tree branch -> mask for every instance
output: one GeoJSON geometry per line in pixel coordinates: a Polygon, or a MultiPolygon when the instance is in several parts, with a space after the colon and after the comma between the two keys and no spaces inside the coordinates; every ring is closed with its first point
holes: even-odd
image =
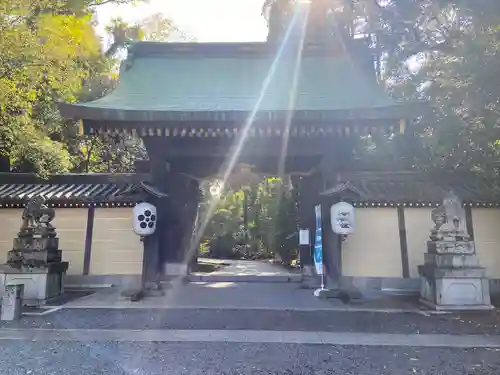
{"type": "Polygon", "coordinates": [[[111,3],[122,4],[127,4],[132,2],[132,0],[97,0],[93,2],[89,2],[88,7],[94,7],[111,3]]]}

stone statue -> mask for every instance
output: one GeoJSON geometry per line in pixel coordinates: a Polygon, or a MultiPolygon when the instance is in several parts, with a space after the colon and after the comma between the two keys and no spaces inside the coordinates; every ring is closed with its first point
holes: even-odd
{"type": "Polygon", "coordinates": [[[35,196],[29,201],[24,209],[22,216],[22,224],[20,230],[21,233],[30,230],[38,229],[43,228],[48,228],[52,229],[51,221],[55,218],[55,210],[46,206],[45,203],[45,199],[40,196],[35,196]]]}
{"type": "Polygon", "coordinates": [[[439,234],[437,237],[441,238],[450,236],[464,238],[469,237],[466,228],[465,215],[465,211],[459,198],[451,191],[444,196],[443,204],[432,211],[431,218],[435,226],[432,231],[432,238],[439,234]]]}
{"type": "Polygon", "coordinates": [[[64,291],[64,279],[69,263],[62,260],[62,251],[59,247],[59,240],[55,229],[51,222],[55,216],[55,210],[46,206],[44,197],[36,196],[29,200],[22,213],[22,223],[19,233],[13,240],[13,245],[11,250],[7,252],[7,262],[0,269],[0,276],[5,276],[5,283],[18,284],[20,279],[24,285],[23,304],[30,306],[39,306],[61,297],[64,291]]]}
{"type": "Polygon", "coordinates": [[[427,251],[424,255],[424,264],[419,266],[419,273],[421,277],[420,302],[428,307],[439,310],[487,310],[492,308],[490,299],[489,284],[486,274],[485,268],[480,266],[479,260],[476,254],[474,240],[467,234],[465,210],[460,200],[451,190],[444,197],[443,204],[432,211],[431,217],[435,225],[431,232],[430,239],[427,243],[427,251]]]}
{"type": "Polygon", "coordinates": [[[453,224],[453,229],[458,230],[465,228],[465,211],[460,200],[453,192],[449,192],[445,197],[443,201],[443,206],[445,210],[447,221],[446,223],[453,224]]]}

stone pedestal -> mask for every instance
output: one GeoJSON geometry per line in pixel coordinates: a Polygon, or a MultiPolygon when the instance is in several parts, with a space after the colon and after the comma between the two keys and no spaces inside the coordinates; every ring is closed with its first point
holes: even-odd
{"type": "Polygon", "coordinates": [[[32,267],[19,269],[6,266],[1,267],[1,271],[5,276],[5,284],[20,284],[24,285],[24,291],[23,304],[27,306],[42,306],[55,300],[63,295],[64,291],[64,277],[69,265],[68,261],[48,264],[46,267],[32,267]]]}
{"type": "Polygon", "coordinates": [[[424,257],[424,265],[418,267],[421,278],[420,295],[420,302],[427,307],[438,310],[488,310],[492,308],[490,298],[489,281],[485,275],[485,268],[481,267],[475,253],[474,242],[468,239],[468,235],[462,230],[457,228],[439,230],[434,229],[431,233],[431,240],[427,244],[427,252],[424,257]]]}
{"type": "Polygon", "coordinates": [[[24,286],[21,284],[15,285],[5,285],[5,292],[2,299],[1,310],[1,315],[0,320],[4,321],[8,321],[19,320],[22,314],[22,303],[24,286]]]}

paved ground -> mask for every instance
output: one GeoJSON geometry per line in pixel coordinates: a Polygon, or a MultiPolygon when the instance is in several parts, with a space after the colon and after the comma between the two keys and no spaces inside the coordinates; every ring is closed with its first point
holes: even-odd
{"type": "Polygon", "coordinates": [[[344,305],[338,300],[320,300],[313,296],[313,291],[300,289],[296,283],[248,283],[226,282],[198,282],[196,283],[176,283],[168,288],[164,297],[149,298],[137,303],[131,302],[127,299],[122,297],[119,289],[111,288],[102,290],[95,294],[66,304],[67,308],[78,307],[87,307],[91,308],[102,307],[127,308],[141,308],[145,307],[154,308],[194,308],[198,307],[211,308],[236,308],[243,309],[248,308],[307,309],[322,309],[344,305]]]}
{"type": "Polygon", "coordinates": [[[0,328],[84,329],[101,329],[160,330],[164,329],[197,330],[263,330],[286,331],[306,331],[384,333],[417,334],[452,334],[456,335],[473,334],[500,335],[500,315],[497,311],[488,313],[424,316],[417,313],[348,312],[336,311],[309,311],[206,309],[65,309],[43,316],[26,316],[19,322],[0,322],[0,328]]]}
{"type": "Polygon", "coordinates": [[[405,375],[409,374],[432,375],[497,375],[500,371],[500,355],[496,349],[449,349],[443,348],[339,346],[288,344],[176,343],[155,342],[149,343],[117,342],[65,342],[61,341],[43,342],[23,342],[19,341],[0,346],[1,370],[3,374],[14,375],[180,375],[248,375],[252,374],[301,375],[405,375]]]}
{"type": "Polygon", "coordinates": [[[450,335],[366,333],[364,332],[348,333],[309,331],[241,330],[177,330],[173,329],[157,330],[71,329],[5,329],[0,331],[0,340],[6,343],[22,340],[47,342],[56,341],[107,342],[111,341],[126,342],[170,342],[179,343],[186,342],[209,343],[260,343],[336,345],[371,346],[380,347],[384,346],[411,347],[458,348],[483,348],[500,349],[500,336],[470,335],[450,335]]]}
{"type": "Polygon", "coordinates": [[[0,322],[0,374],[17,375],[127,375],[131,374],[150,375],[202,375],[298,374],[387,375],[425,374],[500,375],[500,311],[429,316],[415,308],[412,298],[397,298],[346,305],[336,300],[320,300],[312,296],[312,290],[300,290],[297,284],[283,283],[207,283],[177,284],[162,298],[153,298],[134,304],[120,297],[117,289],[107,289],[70,303],[63,308],[43,316],[25,316],[21,322],[0,322]]]}
{"type": "Polygon", "coordinates": [[[379,298],[373,299],[371,295],[360,301],[347,305],[336,299],[319,299],[313,296],[313,289],[301,289],[298,283],[282,283],[236,282],[228,281],[226,282],[198,282],[184,283],[176,282],[172,285],[166,285],[165,296],[161,297],[147,298],[139,302],[132,302],[128,299],[121,296],[121,290],[117,288],[109,288],[103,289],[91,295],[63,305],[67,308],[155,308],[163,309],[168,308],[205,308],[285,310],[342,310],[357,311],[365,309],[371,310],[376,309],[386,311],[413,311],[418,310],[415,297],[397,297],[379,298]]]}

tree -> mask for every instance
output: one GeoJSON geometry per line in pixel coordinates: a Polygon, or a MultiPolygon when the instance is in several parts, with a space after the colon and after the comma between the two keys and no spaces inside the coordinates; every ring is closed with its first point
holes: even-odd
{"type": "Polygon", "coordinates": [[[403,100],[416,99],[426,99],[434,105],[434,111],[417,122],[415,141],[420,147],[413,147],[413,165],[424,170],[443,169],[452,170],[459,169],[475,171],[489,177],[498,177],[499,104],[500,95],[498,74],[500,70],[498,63],[499,52],[498,31],[500,24],[500,3],[493,1],[475,1],[429,0],[416,3],[400,1],[391,1],[380,13],[380,23],[382,31],[381,42],[387,56],[386,78],[392,80],[392,94],[403,100]]]}
{"type": "Polygon", "coordinates": [[[128,25],[118,20],[109,28],[114,37],[114,44],[106,52],[102,48],[100,39],[94,31],[92,17],[96,6],[112,2],[121,4],[132,2],[128,0],[5,0],[0,3],[1,14],[5,16],[0,19],[0,125],[0,154],[10,159],[16,170],[24,172],[35,172],[42,176],[52,173],[72,171],[130,171],[133,167],[133,159],[144,154],[140,140],[125,138],[113,139],[111,144],[105,139],[92,139],[78,134],[79,123],[62,119],[56,107],[58,101],[68,102],[94,100],[104,95],[115,86],[117,75],[117,51],[125,47],[133,40],[163,38],[169,33],[171,22],[157,15],[145,21],[144,30],[138,25],[128,25]]]}
{"type": "Polygon", "coordinates": [[[297,255],[297,222],[296,197],[294,193],[285,182],[278,178],[270,177],[261,177],[258,181],[243,188],[239,188],[237,184],[222,191],[216,189],[211,193],[211,187],[219,182],[211,183],[205,182],[202,186],[204,199],[200,207],[202,216],[206,214],[207,208],[213,199],[218,199],[216,209],[203,234],[203,239],[208,245],[212,257],[243,257],[248,259],[263,258],[278,258],[285,264],[289,265],[297,255]],[[214,197],[215,193],[219,197],[214,197]]]}
{"type": "MultiPolygon", "coordinates": [[[[136,24],[129,24],[119,18],[115,18],[106,29],[111,36],[111,44],[104,53],[105,66],[86,83],[84,92],[80,94],[80,101],[94,100],[101,97],[114,88],[118,78],[117,72],[121,54],[125,58],[126,49],[132,43],[139,40],[158,41],[165,41],[174,32],[178,31],[172,21],[160,14],[155,14],[141,20],[136,24]]],[[[89,136],[81,138],[77,141],[79,147],[75,150],[74,171],[83,172],[130,172],[134,170],[135,161],[146,158],[147,154],[141,139],[124,135],[102,136],[89,136]]]]}
{"type": "Polygon", "coordinates": [[[342,37],[353,34],[358,31],[360,20],[362,24],[366,23],[367,15],[372,6],[373,0],[312,0],[308,1],[294,0],[266,0],[263,5],[262,12],[268,23],[268,42],[275,42],[281,39],[285,34],[293,18],[297,16],[305,17],[301,21],[297,23],[298,27],[305,26],[304,30],[305,34],[305,42],[312,41],[318,42],[329,38],[342,37]]]}
{"type": "MultiPolygon", "coordinates": [[[[327,7],[324,13],[331,13],[331,30],[324,29],[325,35],[332,35],[331,31],[340,26],[349,32],[344,35],[355,35],[369,38],[377,63],[378,76],[397,100],[426,100],[434,107],[430,114],[422,114],[412,126],[413,134],[402,136],[395,135],[362,140],[356,152],[362,164],[371,165],[375,162],[407,168],[417,168],[425,171],[462,169],[468,171],[475,171],[489,177],[497,177],[499,173],[499,102],[500,94],[498,58],[499,54],[498,31],[500,27],[500,3],[493,0],[354,0],[328,1],[312,0],[311,7],[320,3],[327,7]]],[[[277,0],[266,3],[278,4],[277,0]]],[[[275,26],[270,22],[270,29],[275,26]]]]}
{"type": "Polygon", "coordinates": [[[59,140],[53,140],[53,134],[60,133],[67,124],[54,109],[54,100],[74,101],[84,79],[88,74],[84,61],[99,54],[99,42],[90,23],[90,16],[64,15],[56,14],[63,9],[59,2],[8,0],[1,3],[3,14],[10,16],[0,19],[0,105],[0,136],[1,144],[0,153],[6,155],[18,165],[21,170],[32,168],[42,175],[51,172],[67,171],[70,167],[70,158],[65,144],[59,140]],[[55,13],[46,13],[41,10],[49,5],[55,13]]]}
{"type": "Polygon", "coordinates": [[[129,45],[135,41],[166,41],[174,35],[181,38],[190,39],[187,35],[183,34],[173,22],[160,13],[157,13],[141,19],[137,24],[129,24],[120,18],[116,18],[111,21],[111,24],[106,27],[107,32],[112,36],[112,43],[106,52],[106,56],[111,57],[115,57],[117,52],[125,50],[129,45]]]}
{"type": "Polygon", "coordinates": [[[297,2],[294,0],[266,0],[263,5],[262,13],[265,16],[268,23],[268,35],[267,40],[270,42],[275,42],[281,39],[286,31],[286,29],[293,13],[293,7],[297,2]]]}

